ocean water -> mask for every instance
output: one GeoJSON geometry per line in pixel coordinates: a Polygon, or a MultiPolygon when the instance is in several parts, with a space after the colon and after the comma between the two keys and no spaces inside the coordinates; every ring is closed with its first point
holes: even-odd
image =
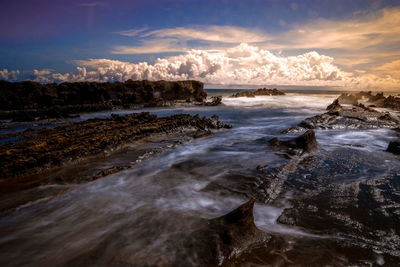
{"type": "MultiPolygon", "coordinates": [[[[142,263],[163,265],[173,260],[182,244],[182,233],[188,233],[197,227],[200,221],[223,215],[247,201],[251,192],[226,193],[207,189],[216,183],[234,187],[245,180],[250,183],[257,178],[256,166],[279,167],[287,161],[264,142],[274,137],[289,139],[297,134],[282,134],[283,130],[297,124],[306,118],[321,113],[339,94],[335,92],[291,92],[284,96],[274,96],[250,98],[228,98],[232,91],[226,92],[220,90],[210,92],[224,96],[223,105],[214,107],[166,108],[143,109],[161,116],[182,113],[196,114],[209,117],[217,113],[221,121],[232,125],[233,129],[218,131],[211,137],[196,139],[143,161],[135,167],[92,182],[76,186],[62,185],[68,189],[55,197],[26,204],[13,212],[0,217],[0,266],[39,266],[76,265],[82,257],[86,260],[91,257],[96,266],[105,265],[142,263]]],[[[344,148],[369,157],[372,162],[385,162],[381,165],[348,163],[355,165],[356,174],[344,171],[343,177],[351,176],[355,179],[370,179],[389,171],[400,171],[398,158],[384,151],[390,141],[397,137],[396,132],[387,129],[349,131],[316,131],[319,150],[324,154],[344,148]]],[[[255,223],[264,232],[280,236],[288,236],[303,240],[317,240],[336,237],[318,235],[307,229],[278,223],[277,219],[290,204],[293,192],[289,191],[272,203],[257,203],[255,207],[255,223]]],[[[96,117],[100,118],[110,116],[111,112],[82,114],[81,120],[96,117]]],[[[114,113],[125,114],[133,111],[122,110],[114,113]]]]}

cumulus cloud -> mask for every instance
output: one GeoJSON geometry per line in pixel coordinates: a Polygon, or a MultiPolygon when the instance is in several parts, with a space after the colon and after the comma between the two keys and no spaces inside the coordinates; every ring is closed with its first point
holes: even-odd
{"type": "Polygon", "coordinates": [[[335,65],[333,58],[316,52],[310,52],[295,56],[286,57],[274,54],[267,50],[245,43],[223,50],[192,50],[178,56],[157,59],[153,65],[146,62],[133,63],[107,59],[92,59],[75,61],[79,66],[76,73],[52,73],[48,70],[35,72],[37,81],[54,81],[58,82],[69,81],[124,81],[129,79],[138,80],[179,80],[194,79],[203,81],[207,84],[236,85],[299,85],[340,86],[352,86],[363,87],[374,86],[378,82],[390,85],[398,81],[393,79],[383,79],[371,76],[364,78],[357,77],[350,73],[345,72],[335,65]]]}
{"type": "Polygon", "coordinates": [[[8,69],[2,69],[4,70],[0,70],[0,79],[5,80],[17,80],[20,73],[20,71],[18,70],[14,70],[8,71],[8,69]]]}
{"type": "MultiPolygon", "coordinates": [[[[115,46],[111,53],[118,54],[145,54],[169,52],[184,52],[193,49],[219,49],[238,45],[244,40],[248,43],[272,51],[282,50],[300,54],[305,51],[315,50],[323,54],[328,53],[336,59],[336,64],[347,71],[355,68],[364,70],[370,73],[377,71],[379,75],[394,75],[393,72],[378,70],[377,67],[398,59],[400,51],[400,8],[386,8],[372,12],[356,14],[350,19],[332,19],[316,18],[304,23],[289,25],[283,21],[277,21],[289,30],[283,32],[266,32],[259,29],[254,29],[232,26],[201,26],[169,28],[153,30],[146,28],[118,32],[121,35],[131,37],[138,41],[140,45],[130,46],[115,46]]],[[[296,3],[292,3],[291,8],[295,11],[298,7],[296,3]]]]}

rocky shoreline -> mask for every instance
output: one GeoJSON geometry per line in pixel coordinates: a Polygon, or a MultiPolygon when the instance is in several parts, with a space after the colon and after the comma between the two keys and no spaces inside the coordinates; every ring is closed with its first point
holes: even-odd
{"type": "MultiPolygon", "coordinates": [[[[212,130],[232,127],[222,123],[216,115],[210,118],[181,114],[165,117],[160,117],[146,112],[120,116],[113,113],[109,119],[92,119],[82,122],[69,124],[50,129],[26,130],[24,132],[0,136],[0,163],[2,167],[0,171],[2,193],[11,192],[7,189],[7,185],[13,185],[16,180],[19,184],[16,189],[27,188],[35,183],[30,178],[44,172],[50,171],[56,167],[75,162],[79,160],[113,150],[125,144],[131,144],[145,137],[163,133],[170,135],[177,132],[181,132],[196,138],[212,134],[212,130]],[[27,181],[25,185],[22,181],[27,181]]],[[[114,170],[108,170],[103,176],[112,173],[114,170]]],[[[113,172],[123,170],[117,168],[113,172]]]]}
{"type": "MultiPolygon", "coordinates": [[[[364,102],[365,104],[357,102],[360,98],[353,95],[343,94],[327,107],[327,112],[306,119],[296,126],[285,130],[284,133],[303,131],[307,129],[359,129],[396,128],[400,127],[400,120],[398,116],[392,114],[391,112],[387,111],[382,112],[375,109],[377,102],[364,102]]],[[[400,98],[395,98],[390,95],[387,99],[396,99],[395,102],[400,101],[400,98]]],[[[385,104],[380,107],[387,107],[385,104]]]]}
{"type": "Polygon", "coordinates": [[[193,105],[202,106],[212,106],[221,104],[221,97],[213,97],[207,101],[207,93],[203,91],[204,83],[190,80],[186,81],[136,81],[128,80],[125,82],[102,83],[92,82],[81,82],[54,84],[42,84],[30,81],[18,82],[12,82],[0,81],[0,120],[12,120],[13,122],[32,121],[59,118],[70,118],[79,117],[79,113],[119,109],[135,109],[147,107],[154,107],[183,106],[193,105]]]}
{"type": "MultiPolygon", "coordinates": [[[[222,216],[210,219],[201,218],[185,231],[180,231],[171,236],[171,241],[177,239],[182,246],[174,257],[158,264],[169,266],[196,266],[201,265],[242,266],[250,262],[261,265],[289,265],[300,262],[322,267],[335,261],[339,266],[358,265],[383,261],[389,265],[396,265],[400,256],[400,228],[398,167],[391,159],[396,156],[383,151],[373,152],[389,155],[389,159],[366,153],[344,146],[329,150],[320,147],[314,130],[335,129],[356,130],[385,128],[396,129],[400,127],[400,121],[393,112],[376,109],[380,104],[372,99],[385,103],[379,95],[370,97],[371,93],[360,93],[355,95],[343,94],[329,105],[325,113],[308,118],[295,127],[287,129],[284,133],[300,133],[295,135],[255,139],[256,145],[279,157],[279,165],[261,164],[249,171],[218,173],[217,178],[206,185],[199,192],[238,197],[249,201],[222,216]],[[276,217],[278,223],[298,232],[294,235],[262,231],[256,226],[252,209],[256,202],[281,208],[281,213],[276,217]]],[[[140,160],[165,148],[145,146],[137,153],[140,142],[148,138],[158,142],[174,138],[168,145],[211,135],[217,130],[232,127],[222,123],[216,115],[208,118],[183,114],[164,117],[158,117],[149,113],[135,113],[123,116],[113,115],[107,119],[96,119],[60,126],[53,129],[27,130],[21,133],[0,136],[0,162],[3,167],[0,171],[1,204],[0,211],[4,212],[53,193],[63,192],[64,188],[36,189],[45,185],[69,185],[87,182],[132,168],[131,160],[140,160]],[[122,157],[126,162],[104,166],[98,169],[93,160],[80,170],[79,161],[95,157],[98,165],[105,165],[120,148],[129,144],[133,146],[131,151],[122,157]],[[24,196],[17,194],[22,190],[28,191],[33,189],[37,190],[24,196]],[[108,150],[109,154],[100,159],[108,150]]],[[[68,261],[67,265],[95,265],[101,259],[110,264],[153,264],[152,255],[132,260],[122,254],[115,258],[115,252],[108,246],[115,237],[111,236],[89,250],[68,261]]],[[[207,164],[191,160],[176,163],[173,168],[178,168],[187,176],[196,169],[196,164],[207,164]]],[[[400,141],[391,141],[387,151],[399,155],[400,141]]],[[[387,97],[390,103],[397,102],[397,97],[387,97]]],[[[125,228],[116,235],[125,237],[125,228]]]]}

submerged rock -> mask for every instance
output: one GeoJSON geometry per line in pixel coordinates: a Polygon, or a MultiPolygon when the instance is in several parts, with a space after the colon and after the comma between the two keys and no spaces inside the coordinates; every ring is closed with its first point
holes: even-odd
{"type": "Polygon", "coordinates": [[[247,97],[264,96],[283,95],[285,95],[285,93],[276,89],[277,88],[271,89],[261,88],[255,91],[246,91],[237,93],[232,95],[231,97],[247,97]]]}

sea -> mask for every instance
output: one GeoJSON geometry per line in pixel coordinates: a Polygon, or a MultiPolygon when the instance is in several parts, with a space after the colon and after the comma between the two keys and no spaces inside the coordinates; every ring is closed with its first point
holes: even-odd
{"type": "MultiPolygon", "coordinates": [[[[102,247],[102,253],[93,255],[93,266],[111,266],[126,262],[120,266],[162,266],[172,261],[182,247],[182,239],[178,233],[190,233],[199,221],[222,216],[247,201],[253,194],[240,184],[252,183],[260,177],[256,167],[278,168],[287,162],[286,158],[268,145],[267,140],[277,137],[287,141],[300,133],[283,134],[283,130],[296,125],[306,118],[325,112],[327,106],[340,95],[340,91],[312,90],[290,90],[283,96],[260,96],[252,98],[230,98],[231,94],[244,90],[205,89],[209,96],[223,96],[222,105],[213,107],[155,108],[81,114],[81,118],[65,122],[108,117],[113,113],[123,114],[146,111],[162,116],[184,113],[209,117],[216,114],[223,123],[232,124],[232,129],[216,131],[214,135],[189,141],[145,158],[134,167],[91,182],[75,185],[66,184],[42,186],[41,193],[54,187],[63,187],[62,193],[52,197],[44,196],[0,217],[0,266],[67,266],[73,263],[78,267],[80,257],[102,247]],[[219,184],[225,189],[208,190],[209,186],[219,184]]],[[[377,243],[370,247],[364,242],[327,231],[316,231],[313,226],[280,223],[278,219],[286,210],[293,207],[292,199],[296,199],[297,189],[284,191],[275,201],[264,203],[258,200],[254,208],[255,224],[260,230],[282,240],[285,246],[271,244],[275,257],[282,259],[274,265],[256,254],[247,255],[245,260],[235,266],[314,266],[312,260],[328,253],[327,259],[317,262],[323,265],[345,266],[354,260],[362,266],[383,265],[390,258],[400,259],[397,248],[390,249],[386,243],[377,243]],[[355,260],[337,245],[320,247],[328,240],[343,240],[360,251],[355,260]]],[[[398,132],[388,129],[370,129],[366,130],[315,130],[319,153],[338,156],[325,164],[331,164],[321,176],[333,177],[332,169],[339,168],[335,174],[338,181],[367,181],[400,173],[399,157],[385,152],[390,141],[398,138],[398,132]],[[346,158],[342,155],[359,155],[346,158]],[[369,159],[363,162],[360,158],[369,159]]],[[[27,124],[11,129],[3,130],[3,134],[12,131],[21,131],[29,127],[47,127],[27,124]]],[[[371,212],[377,203],[371,201],[371,210],[365,208],[366,213],[371,212]]]]}

